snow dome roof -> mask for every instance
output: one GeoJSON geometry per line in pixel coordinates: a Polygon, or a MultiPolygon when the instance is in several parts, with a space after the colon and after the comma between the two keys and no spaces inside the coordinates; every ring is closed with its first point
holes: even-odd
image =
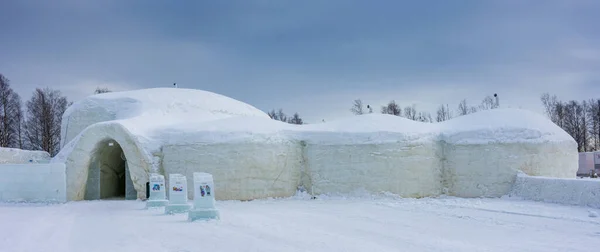
{"type": "Polygon", "coordinates": [[[215,142],[235,140],[279,141],[293,139],[321,141],[326,140],[349,143],[396,141],[397,138],[412,139],[440,138],[447,142],[460,143],[511,142],[573,141],[569,135],[542,115],[522,109],[494,109],[459,117],[440,123],[422,123],[391,115],[371,114],[352,116],[339,120],[323,123],[304,125],[292,125],[270,119],[266,113],[246,103],[218,94],[202,90],[175,88],[153,88],[138,90],[99,94],[88,97],[72,105],[65,113],[63,119],[63,145],[70,141],[89,126],[101,122],[110,122],[120,124],[141,141],[152,142],[159,141],[155,144],[182,144],[198,142],[215,142]],[[376,137],[371,133],[378,133],[376,137]]]}
{"type": "Polygon", "coordinates": [[[248,104],[219,94],[201,90],[177,88],[153,88],[147,89],[99,94],[90,96],[75,103],[66,110],[63,116],[63,145],[73,139],[87,127],[96,123],[110,121],[117,121],[134,133],[142,134],[149,130],[178,125],[187,125],[236,116],[250,116],[269,119],[268,115],[262,111],[248,104]]]}

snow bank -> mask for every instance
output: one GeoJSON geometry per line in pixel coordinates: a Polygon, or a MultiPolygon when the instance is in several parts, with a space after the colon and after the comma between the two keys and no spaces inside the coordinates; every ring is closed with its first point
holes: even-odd
{"type": "Polygon", "coordinates": [[[0,148],[0,164],[14,164],[37,163],[45,163],[49,162],[50,158],[50,153],[43,151],[34,151],[24,150],[12,148],[0,148]]]}
{"type": "Polygon", "coordinates": [[[66,202],[65,165],[54,163],[52,164],[6,164],[0,165],[0,201],[15,201],[38,202],[66,202]]]}
{"type": "Polygon", "coordinates": [[[345,193],[357,190],[364,190],[375,193],[388,192],[407,197],[421,197],[434,196],[444,193],[460,197],[499,196],[508,193],[518,171],[537,176],[574,177],[577,169],[577,150],[575,141],[565,132],[544,117],[529,111],[514,109],[498,109],[472,114],[441,123],[434,124],[417,122],[390,115],[368,114],[320,124],[294,125],[272,120],[263,112],[251,106],[224,96],[198,90],[161,88],[102,94],[89,97],[71,106],[63,116],[66,145],[52,162],[66,162],[69,199],[83,199],[91,158],[101,142],[115,140],[123,149],[138,197],[144,197],[149,172],[185,174],[191,180],[193,172],[207,172],[214,175],[215,185],[219,188],[218,199],[245,199],[292,196],[300,185],[315,193],[345,193]]]}
{"type": "Polygon", "coordinates": [[[541,201],[551,203],[556,203],[600,208],[600,179],[562,179],[543,177],[538,177],[528,176],[524,174],[519,174],[509,196],[518,197],[528,200],[541,201]]]}

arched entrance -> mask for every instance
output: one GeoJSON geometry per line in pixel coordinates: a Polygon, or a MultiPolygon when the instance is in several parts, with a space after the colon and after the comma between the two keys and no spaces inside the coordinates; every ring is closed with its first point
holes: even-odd
{"type": "Polygon", "coordinates": [[[107,199],[137,199],[137,193],[133,187],[127,163],[126,158],[120,144],[111,139],[106,139],[98,143],[91,154],[90,165],[89,165],[85,196],[84,199],[88,200],[107,199]]]}

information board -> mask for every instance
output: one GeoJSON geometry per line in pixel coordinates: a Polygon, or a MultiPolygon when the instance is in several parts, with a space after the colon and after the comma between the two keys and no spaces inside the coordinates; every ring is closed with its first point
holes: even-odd
{"type": "Polygon", "coordinates": [[[166,199],[165,179],[163,175],[152,173],[149,180],[150,182],[149,187],[150,185],[150,195],[149,199],[152,200],[162,200],[166,199]]]}
{"type": "Polygon", "coordinates": [[[215,191],[213,178],[211,174],[199,172],[193,173],[194,191],[194,209],[211,209],[215,207],[215,191]]]}
{"type": "Polygon", "coordinates": [[[169,204],[187,204],[187,181],[185,176],[181,174],[169,174],[169,204]]]}

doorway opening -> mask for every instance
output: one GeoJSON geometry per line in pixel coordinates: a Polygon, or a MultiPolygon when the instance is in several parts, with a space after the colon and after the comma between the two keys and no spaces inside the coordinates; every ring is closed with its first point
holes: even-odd
{"type": "Polygon", "coordinates": [[[133,186],[129,175],[127,163],[123,150],[119,143],[110,139],[98,143],[91,156],[85,195],[84,198],[88,200],[103,199],[126,199],[127,191],[130,191],[133,186]]]}

